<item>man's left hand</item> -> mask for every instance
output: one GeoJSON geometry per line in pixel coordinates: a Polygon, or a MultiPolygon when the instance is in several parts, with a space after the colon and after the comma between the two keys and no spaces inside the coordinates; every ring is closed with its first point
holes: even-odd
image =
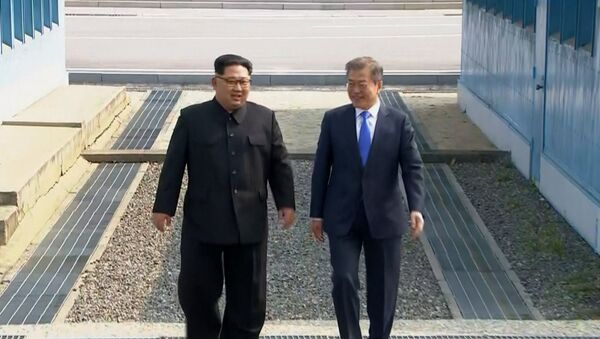
{"type": "Polygon", "coordinates": [[[283,229],[289,229],[293,224],[295,220],[295,211],[293,208],[283,207],[285,208],[281,208],[278,212],[279,218],[280,225],[281,224],[283,229]]]}
{"type": "Polygon", "coordinates": [[[412,211],[410,215],[411,221],[411,235],[413,240],[414,240],[419,237],[423,230],[424,224],[424,219],[421,212],[417,211],[412,211]]]}

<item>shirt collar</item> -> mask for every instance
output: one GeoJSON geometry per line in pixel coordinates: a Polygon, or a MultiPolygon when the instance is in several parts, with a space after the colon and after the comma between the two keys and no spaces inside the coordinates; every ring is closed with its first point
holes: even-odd
{"type": "Polygon", "coordinates": [[[247,104],[245,104],[237,109],[230,113],[217,101],[216,97],[214,97],[213,100],[214,103],[235,120],[238,124],[242,123],[247,113],[247,104]]]}
{"type": "MultiPolygon", "coordinates": [[[[380,109],[381,104],[379,100],[377,100],[375,104],[370,108],[366,110],[366,111],[368,111],[376,120],[380,109]]],[[[365,112],[365,110],[361,109],[355,107],[355,111],[356,117],[357,119],[364,110],[365,112]]]]}

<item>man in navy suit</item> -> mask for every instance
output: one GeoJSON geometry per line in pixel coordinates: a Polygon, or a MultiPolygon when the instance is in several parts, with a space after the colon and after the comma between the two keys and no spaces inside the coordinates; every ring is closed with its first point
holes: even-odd
{"type": "Polygon", "coordinates": [[[423,163],[415,142],[414,131],[406,113],[381,104],[378,98],[383,82],[383,68],[371,57],[361,57],[352,60],[346,64],[348,94],[352,103],[326,112],[322,122],[312,179],[312,193],[310,211],[312,236],[318,241],[324,241],[323,231],[327,232],[330,248],[333,287],[332,294],[341,339],[355,339],[362,338],[359,320],[360,316],[358,266],[361,249],[364,248],[367,282],[367,310],[370,322],[369,339],[389,339],[394,317],[397,296],[401,253],[401,236],[410,229],[414,240],[422,232],[424,223],[422,213],[424,202],[423,163]]]}

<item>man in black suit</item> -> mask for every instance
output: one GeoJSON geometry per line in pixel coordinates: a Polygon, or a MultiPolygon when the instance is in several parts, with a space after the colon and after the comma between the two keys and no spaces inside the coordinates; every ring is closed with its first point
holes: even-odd
{"type": "Polygon", "coordinates": [[[383,68],[371,57],[360,57],[352,60],[346,64],[348,94],[352,103],[326,112],[322,124],[314,165],[310,213],[312,236],[319,241],[324,241],[323,231],[327,232],[330,248],[333,288],[332,293],[341,339],[362,339],[359,325],[360,307],[358,295],[358,266],[361,249],[364,248],[367,277],[367,310],[370,321],[369,339],[389,338],[393,321],[397,296],[401,251],[401,237],[410,227],[414,239],[422,232],[424,223],[422,212],[424,203],[423,164],[414,139],[414,131],[406,114],[394,108],[382,105],[377,97],[383,83],[383,68]],[[402,191],[402,185],[406,193],[406,202],[402,191]]]}
{"type": "Polygon", "coordinates": [[[187,107],[182,110],[172,135],[160,177],[153,212],[153,223],[162,233],[170,223],[175,212],[185,167],[188,171],[188,186],[185,198],[181,242],[181,269],[178,282],[179,300],[185,315],[187,337],[198,339],[233,339],[258,338],[264,322],[266,305],[266,261],[268,225],[267,216],[267,182],[269,182],[283,228],[291,227],[295,217],[295,203],[292,171],[280,130],[273,111],[263,106],[247,101],[250,88],[252,65],[248,59],[235,55],[223,55],[215,60],[215,75],[211,81],[216,94],[213,100],[187,107]],[[225,279],[226,304],[222,320],[217,306],[225,279]]]}

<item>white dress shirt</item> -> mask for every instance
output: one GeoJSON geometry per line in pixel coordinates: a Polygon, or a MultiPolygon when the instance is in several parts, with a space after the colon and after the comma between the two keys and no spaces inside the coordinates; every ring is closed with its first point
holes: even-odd
{"type": "MultiPolygon", "coordinates": [[[[367,120],[367,125],[369,128],[371,142],[373,141],[374,133],[378,115],[381,105],[378,99],[373,106],[367,110],[370,114],[367,120]]],[[[356,120],[356,127],[357,141],[358,141],[363,120],[360,114],[366,110],[355,108],[356,120]]]]}

